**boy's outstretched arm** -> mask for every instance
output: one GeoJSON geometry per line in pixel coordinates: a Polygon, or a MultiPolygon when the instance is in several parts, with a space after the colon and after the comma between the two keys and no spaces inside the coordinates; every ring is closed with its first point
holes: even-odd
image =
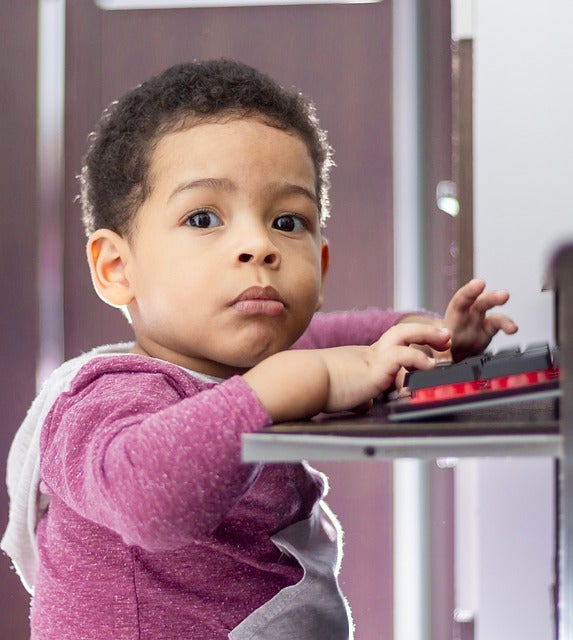
{"type": "Polygon", "coordinates": [[[291,350],[278,353],[266,359],[244,374],[244,378],[257,395],[274,422],[307,418],[324,411],[329,412],[352,410],[363,405],[393,386],[396,375],[404,367],[410,369],[427,369],[434,366],[434,359],[413,345],[424,344],[437,351],[450,349],[450,333],[446,328],[411,322],[396,325],[383,334],[372,346],[350,346],[311,350],[291,350]]]}

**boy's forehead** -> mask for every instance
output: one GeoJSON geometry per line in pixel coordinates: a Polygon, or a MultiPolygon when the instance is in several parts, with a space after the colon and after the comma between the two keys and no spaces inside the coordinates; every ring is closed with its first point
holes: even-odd
{"type": "Polygon", "coordinates": [[[257,117],[229,118],[224,119],[184,121],[180,127],[164,132],[152,149],[149,175],[152,188],[160,178],[164,178],[166,173],[193,171],[221,171],[252,167],[261,167],[270,172],[270,168],[264,164],[269,161],[278,172],[282,170],[299,179],[310,181],[315,191],[316,170],[306,143],[297,132],[277,127],[257,117]]]}

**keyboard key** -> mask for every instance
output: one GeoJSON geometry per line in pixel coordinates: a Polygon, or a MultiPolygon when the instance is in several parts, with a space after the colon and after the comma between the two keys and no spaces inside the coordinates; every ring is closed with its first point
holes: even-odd
{"type": "Polygon", "coordinates": [[[544,345],[524,350],[524,351],[511,354],[506,352],[493,354],[493,356],[484,362],[481,371],[481,378],[487,380],[500,377],[535,371],[541,371],[552,367],[552,362],[551,353],[548,345],[544,345]]]}
{"type": "Polygon", "coordinates": [[[419,389],[454,383],[476,381],[479,376],[479,368],[473,360],[467,359],[458,363],[451,363],[437,364],[433,369],[412,371],[406,376],[405,385],[412,391],[419,389]]]}

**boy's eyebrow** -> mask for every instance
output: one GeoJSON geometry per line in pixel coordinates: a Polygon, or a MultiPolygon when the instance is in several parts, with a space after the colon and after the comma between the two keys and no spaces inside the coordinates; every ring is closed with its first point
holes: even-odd
{"type": "Polygon", "coordinates": [[[313,203],[317,204],[318,201],[315,192],[299,184],[289,182],[275,183],[268,186],[267,190],[271,196],[303,195],[310,199],[313,203]]]}
{"type": "MultiPolygon", "coordinates": [[[[233,181],[227,178],[198,178],[198,179],[187,181],[180,184],[173,190],[169,196],[168,200],[170,200],[181,192],[198,188],[205,188],[222,190],[231,192],[238,188],[233,181]]],[[[272,196],[304,195],[316,204],[317,202],[317,197],[314,191],[304,186],[298,184],[285,181],[271,184],[266,187],[266,191],[272,196]]]]}
{"type": "Polygon", "coordinates": [[[193,180],[187,181],[180,184],[173,190],[169,196],[168,200],[170,200],[181,192],[197,188],[208,188],[228,191],[232,191],[236,189],[236,185],[230,180],[226,178],[201,178],[193,180]]]}

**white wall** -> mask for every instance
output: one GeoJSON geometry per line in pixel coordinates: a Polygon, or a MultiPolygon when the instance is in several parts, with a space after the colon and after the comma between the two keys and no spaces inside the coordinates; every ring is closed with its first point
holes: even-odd
{"type": "MultiPolygon", "coordinates": [[[[475,65],[474,73],[475,171],[475,274],[486,279],[491,288],[508,288],[513,295],[506,309],[521,327],[518,336],[495,338],[494,347],[517,342],[524,344],[540,340],[553,340],[552,293],[541,293],[542,279],[550,255],[558,243],[573,238],[573,16],[572,0],[472,0],[475,65]]],[[[536,640],[553,637],[550,590],[553,579],[553,468],[551,460],[479,461],[473,493],[467,495],[466,507],[477,523],[477,583],[468,591],[475,600],[469,604],[477,609],[477,640],[536,640]]]]}
{"type": "MultiPolygon", "coordinates": [[[[508,288],[513,296],[507,308],[520,324],[520,340],[524,342],[547,339],[552,333],[552,294],[540,294],[542,277],[549,255],[557,243],[566,237],[573,239],[573,64],[573,3],[569,0],[474,0],[475,18],[475,273],[486,278],[491,286],[508,288]]],[[[516,340],[507,338],[497,343],[516,340]]]]}

